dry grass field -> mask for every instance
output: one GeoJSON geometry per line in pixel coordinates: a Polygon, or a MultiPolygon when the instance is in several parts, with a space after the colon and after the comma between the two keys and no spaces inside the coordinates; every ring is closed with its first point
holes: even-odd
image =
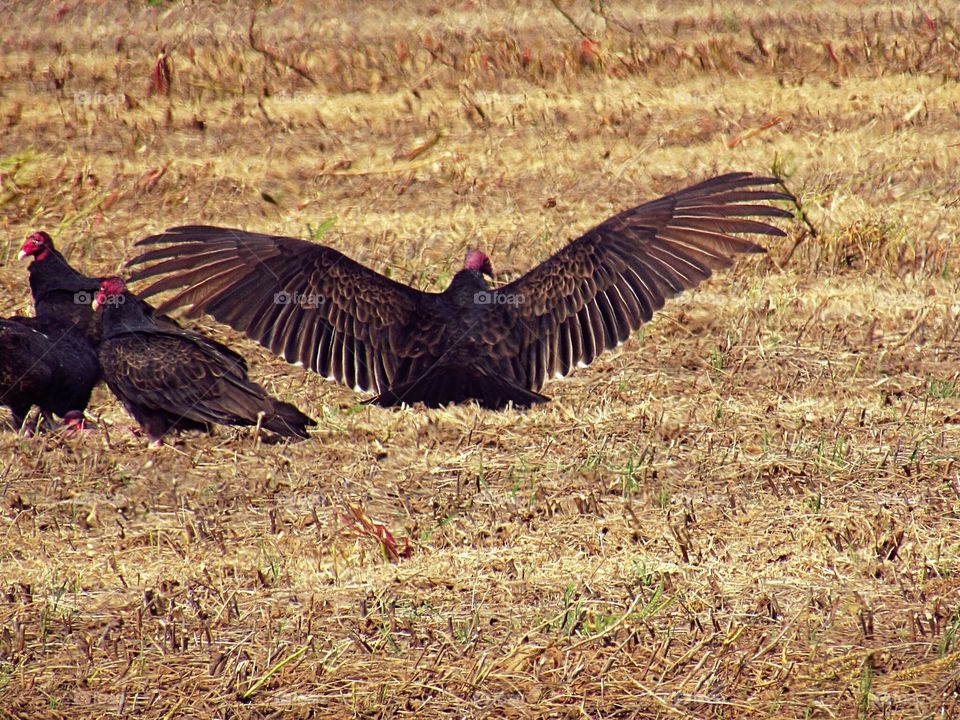
{"type": "Polygon", "coordinates": [[[954,4],[801,1],[681,3],[560,0],[523,6],[485,0],[305,3],[67,2],[0,2],[0,313],[31,313],[26,267],[15,256],[28,232],[47,228],[70,260],[90,275],[121,271],[138,238],[173,225],[202,222],[317,238],[398,279],[426,289],[444,288],[468,247],[483,247],[506,277],[522,272],[613,212],[724,171],[778,172],[799,201],[784,238],[670,304],[624,347],[545,389],[553,403],[524,412],[368,408],[360,395],[294,368],[211,320],[195,325],[232,343],[250,359],[253,377],[320,420],[310,441],[268,445],[243,429],[181,435],[154,452],[127,430],[132,422],[102,387],[88,409],[99,429],[83,436],[0,434],[0,718],[536,717],[579,718],[960,718],[960,9],[954,4]],[[153,68],[165,51],[169,78],[153,68]]]}

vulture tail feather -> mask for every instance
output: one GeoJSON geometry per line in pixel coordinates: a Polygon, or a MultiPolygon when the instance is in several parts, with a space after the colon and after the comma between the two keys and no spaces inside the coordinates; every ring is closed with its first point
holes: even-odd
{"type": "Polygon", "coordinates": [[[450,367],[434,369],[422,377],[412,381],[395,383],[367,403],[390,407],[403,404],[412,405],[419,402],[428,407],[441,407],[453,403],[458,404],[472,401],[487,409],[498,410],[505,408],[511,402],[515,408],[528,408],[533,405],[550,401],[548,397],[511,383],[496,375],[477,370],[450,367]]]}
{"type": "Polygon", "coordinates": [[[307,416],[294,406],[288,403],[280,401],[275,401],[272,407],[273,413],[262,420],[261,427],[284,437],[305,439],[309,437],[307,427],[316,425],[315,421],[307,416]]]}

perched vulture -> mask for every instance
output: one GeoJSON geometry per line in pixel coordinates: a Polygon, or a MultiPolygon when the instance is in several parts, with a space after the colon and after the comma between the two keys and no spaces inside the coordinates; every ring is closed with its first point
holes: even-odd
{"type": "Polygon", "coordinates": [[[58,318],[64,327],[75,327],[86,336],[94,347],[99,341],[98,330],[91,307],[91,303],[100,286],[101,278],[85,276],[74,269],[54,246],[51,236],[42,230],[27,237],[19,253],[19,259],[32,258],[29,267],[29,282],[33,297],[36,317],[58,318]]]}
{"type": "Polygon", "coordinates": [[[769,188],[778,179],[731,172],[619,213],[599,224],[523,276],[494,290],[483,279],[494,274],[488,257],[477,249],[467,253],[464,266],[442,293],[423,292],[390,279],[354,261],[334,249],[299,239],[209,226],[176,227],[138,242],[143,246],[165,245],[136,256],[129,265],[143,265],[131,280],[162,276],[141,293],[145,298],[167,290],[178,290],[159,310],[189,306],[189,317],[205,313],[251,337],[279,355],[357,390],[378,393],[372,401],[384,406],[420,402],[432,407],[472,400],[487,408],[526,407],[549,399],[538,392],[545,381],[590,364],[598,355],[621,344],[670,298],[732,264],[733,253],[764,252],[762,247],[732,234],[785,235],[776,227],[748,216],[787,218],[792,214],[765,201],[790,199],[789,195],[769,188]]]}
{"type": "Polygon", "coordinates": [[[99,358],[106,383],[155,445],[171,429],[209,429],[212,424],[251,426],[259,421],[263,428],[285,437],[307,438],[306,427],[316,423],[292,405],[276,400],[248,378],[246,365],[238,355],[200,334],[159,323],[149,307],[127,291],[121,278],[107,278],[102,283],[92,304],[100,319],[102,339],[99,348],[99,358]]]}
{"type": "Polygon", "coordinates": [[[65,330],[61,324],[42,318],[14,318],[0,320],[0,403],[12,409],[14,427],[21,429],[31,407],[37,405],[48,422],[52,422],[51,414],[59,415],[72,427],[82,427],[83,412],[99,376],[99,366],[95,352],[86,339],[78,330],[65,330]]]}

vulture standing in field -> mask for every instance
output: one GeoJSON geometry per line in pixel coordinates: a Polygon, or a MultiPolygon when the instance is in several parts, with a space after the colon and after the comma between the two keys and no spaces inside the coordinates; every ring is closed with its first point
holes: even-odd
{"type": "Polygon", "coordinates": [[[246,364],[239,355],[200,334],[160,323],[149,307],[127,291],[122,280],[114,277],[103,280],[92,305],[99,315],[102,338],[99,349],[99,358],[106,384],[139,424],[155,446],[170,429],[192,429],[209,430],[212,424],[255,426],[260,415],[260,426],[284,437],[307,438],[307,427],[316,423],[292,405],[274,399],[248,378],[246,364]]]}
{"type": "Polygon", "coordinates": [[[101,278],[85,276],[73,268],[54,246],[51,236],[42,230],[27,237],[19,253],[19,259],[32,258],[29,267],[29,280],[36,317],[58,318],[65,327],[76,327],[94,347],[99,341],[99,330],[90,305],[100,285],[101,278]]]}
{"type": "Polygon", "coordinates": [[[48,422],[52,422],[51,414],[62,416],[69,427],[83,428],[83,411],[87,406],[93,388],[99,377],[99,366],[95,352],[85,337],[78,331],[49,318],[28,318],[17,317],[0,320],[0,403],[9,407],[13,415],[13,423],[17,430],[22,429],[31,406],[37,405],[48,422]]]}
{"type": "Polygon", "coordinates": [[[485,408],[526,407],[549,399],[538,392],[547,379],[563,376],[623,342],[671,297],[702,282],[716,269],[729,267],[734,253],[763,252],[764,248],[732,234],[785,235],[776,227],[748,216],[788,218],[791,214],[765,202],[791,199],[790,195],[769,188],[778,179],[731,172],[619,213],[599,224],[515,281],[492,290],[483,277],[494,275],[489,258],[477,249],[467,253],[464,266],[442,293],[423,292],[390,279],[354,261],[334,249],[299,239],[209,226],[176,227],[140,241],[139,245],[165,245],[136,256],[129,265],[144,265],[131,280],[161,276],[141,293],[145,297],[176,288],[177,292],[159,310],[188,306],[190,317],[205,313],[251,337],[279,355],[357,390],[378,393],[372,401],[384,406],[421,402],[431,407],[474,400],[485,408]]]}

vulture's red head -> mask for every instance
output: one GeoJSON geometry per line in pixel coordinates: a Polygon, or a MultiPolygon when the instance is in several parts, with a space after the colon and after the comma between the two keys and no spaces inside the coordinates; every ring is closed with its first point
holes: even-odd
{"type": "Polygon", "coordinates": [[[489,257],[481,251],[477,250],[469,250],[466,255],[464,262],[464,269],[468,270],[477,271],[492,278],[493,276],[493,269],[489,257]]]}
{"type": "Polygon", "coordinates": [[[43,231],[39,231],[33,233],[27,237],[18,255],[18,259],[22,260],[27,257],[32,257],[39,261],[44,260],[53,248],[53,242],[51,236],[47,233],[43,231]]]}
{"type": "Polygon", "coordinates": [[[126,289],[124,282],[120,277],[108,277],[103,280],[92,304],[94,310],[110,301],[122,296],[126,289]]]}

